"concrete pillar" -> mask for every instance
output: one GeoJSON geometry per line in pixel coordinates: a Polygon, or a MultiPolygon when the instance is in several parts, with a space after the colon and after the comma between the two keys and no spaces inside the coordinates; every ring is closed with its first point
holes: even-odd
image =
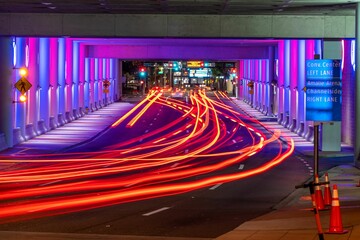
{"type": "Polygon", "coordinates": [[[50,129],[54,129],[61,125],[58,122],[58,101],[59,101],[57,88],[58,90],[58,39],[56,38],[50,38],[50,61],[49,66],[50,64],[49,83],[49,116],[50,120],[49,127],[50,129]]]}
{"type": "Polygon", "coordinates": [[[298,45],[298,70],[297,74],[298,78],[297,83],[297,87],[296,91],[297,93],[297,101],[296,118],[298,121],[297,127],[295,130],[296,133],[301,136],[303,134],[305,121],[305,93],[303,89],[304,89],[305,85],[305,53],[306,55],[305,48],[306,40],[299,40],[298,45]]]}
{"type": "Polygon", "coordinates": [[[38,87],[39,95],[39,104],[40,118],[38,122],[38,130],[42,133],[46,133],[49,129],[49,84],[50,70],[49,72],[50,66],[49,64],[50,60],[50,53],[49,55],[50,43],[49,38],[40,38],[39,41],[39,89],[38,87]]]}
{"type": "Polygon", "coordinates": [[[64,38],[59,38],[58,41],[58,84],[57,89],[59,101],[58,99],[58,121],[60,125],[64,125],[67,121],[65,117],[66,113],[66,94],[65,92],[67,87],[66,84],[65,74],[66,54],[66,43],[64,38]]]}
{"type": "Polygon", "coordinates": [[[356,59],[356,71],[355,92],[355,125],[356,123],[355,130],[355,134],[354,155],[354,159],[357,166],[359,166],[360,164],[360,123],[359,125],[360,119],[360,69],[359,71],[360,55],[359,47],[360,45],[360,3],[357,3],[356,6],[356,55],[355,53],[356,59]]]}
{"type": "Polygon", "coordinates": [[[38,55],[39,49],[39,38],[29,38],[28,42],[29,46],[29,52],[28,75],[28,79],[32,86],[27,93],[27,102],[28,106],[27,113],[26,137],[30,138],[34,137],[39,134],[38,131],[37,125],[39,118],[39,109],[37,108],[38,102],[37,92],[39,83],[39,75],[38,77],[39,69],[38,55]]]}
{"type": "MultiPolygon", "coordinates": [[[[342,122],[338,121],[330,124],[328,123],[323,124],[321,130],[321,150],[324,151],[341,151],[341,123],[342,122]]],[[[323,59],[341,59],[342,57],[342,46],[341,41],[329,41],[325,40],[323,43],[323,59]]]]}
{"type": "Polygon", "coordinates": [[[4,149],[13,146],[13,116],[12,112],[13,102],[12,95],[13,87],[12,83],[13,51],[13,43],[12,38],[8,37],[0,37],[0,70],[1,74],[0,89],[0,134],[3,133],[3,138],[5,139],[0,139],[0,149],[4,149]]]}

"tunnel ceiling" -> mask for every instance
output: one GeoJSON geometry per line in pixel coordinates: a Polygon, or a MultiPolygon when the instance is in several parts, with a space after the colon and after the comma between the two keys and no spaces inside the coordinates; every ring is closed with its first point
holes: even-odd
{"type": "Polygon", "coordinates": [[[279,14],[301,14],[324,15],[354,15],[355,11],[355,3],[360,0],[120,0],[40,0],[36,1],[32,0],[0,0],[0,13],[97,13],[122,14],[207,14],[224,15],[279,14]]]}

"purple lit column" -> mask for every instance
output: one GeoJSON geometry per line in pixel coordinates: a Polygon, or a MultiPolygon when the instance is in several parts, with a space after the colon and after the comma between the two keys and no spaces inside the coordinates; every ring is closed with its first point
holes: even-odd
{"type": "Polygon", "coordinates": [[[290,120],[290,100],[291,102],[290,95],[290,55],[291,51],[290,40],[285,40],[284,45],[285,48],[284,53],[285,54],[284,59],[284,71],[283,96],[284,114],[284,118],[282,122],[282,125],[287,128],[289,126],[290,120]]]}
{"type": "Polygon", "coordinates": [[[79,96],[78,101],[79,111],[82,117],[85,113],[85,70],[85,45],[81,44],[79,46],[79,96]]]}
{"type": "Polygon", "coordinates": [[[81,117],[81,115],[79,111],[79,86],[80,88],[79,79],[79,44],[77,41],[73,41],[72,58],[72,81],[73,85],[72,94],[72,114],[76,119],[80,117],[81,117]]]}
{"type": "Polygon", "coordinates": [[[95,108],[96,110],[100,108],[99,103],[100,99],[99,98],[99,73],[98,75],[99,67],[99,60],[100,59],[96,58],[94,60],[94,98],[95,108]]]}
{"type": "Polygon", "coordinates": [[[244,99],[244,89],[245,85],[244,80],[244,60],[240,60],[239,63],[239,82],[238,80],[239,84],[239,99],[242,100],[244,99]]]}
{"type": "Polygon", "coordinates": [[[85,113],[88,113],[90,110],[90,60],[89,58],[85,58],[84,63],[84,107],[85,113]]]}

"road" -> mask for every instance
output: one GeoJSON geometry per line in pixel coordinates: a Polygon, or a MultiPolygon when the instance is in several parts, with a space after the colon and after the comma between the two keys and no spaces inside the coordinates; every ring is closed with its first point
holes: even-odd
{"type": "Polygon", "coordinates": [[[295,185],[309,177],[309,170],[293,152],[293,145],[290,139],[279,140],[277,134],[272,134],[265,129],[254,119],[247,118],[223,93],[207,94],[201,92],[192,94],[189,103],[163,97],[155,90],[139,105],[112,125],[108,130],[92,141],[59,154],[27,156],[18,169],[2,173],[0,182],[2,187],[0,214],[0,230],[75,233],[82,233],[127,235],[213,238],[231,230],[246,221],[271,211],[273,207],[293,191],[295,185]]]}

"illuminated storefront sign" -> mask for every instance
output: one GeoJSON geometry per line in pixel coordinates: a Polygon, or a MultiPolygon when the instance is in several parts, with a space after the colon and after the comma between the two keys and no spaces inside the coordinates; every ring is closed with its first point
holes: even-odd
{"type": "Polygon", "coordinates": [[[187,61],[187,67],[190,68],[200,68],[204,67],[204,62],[202,61],[187,61]]]}
{"type": "Polygon", "coordinates": [[[341,121],[342,86],[341,79],[341,60],[306,60],[306,86],[304,90],[306,91],[306,120],[311,121],[325,122],[328,121],[341,121]]]}

